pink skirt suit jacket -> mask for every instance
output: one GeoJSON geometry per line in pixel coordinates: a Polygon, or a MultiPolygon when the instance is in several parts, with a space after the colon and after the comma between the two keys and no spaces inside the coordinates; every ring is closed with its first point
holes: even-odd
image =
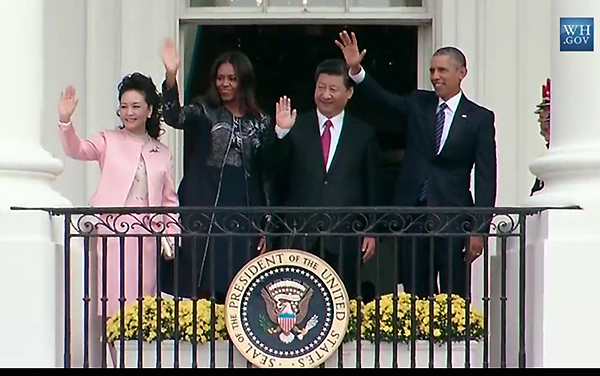
{"type": "MultiPolygon", "coordinates": [[[[173,158],[170,149],[162,143],[149,137],[142,141],[124,129],[105,130],[87,139],[79,139],[72,124],[59,125],[60,140],[65,154],[71,158],[83,161],[97,161],[101,172],[99,183],[96,190],[89,201],[91,207],[163,206],[177,207],[179,204],[173,179],[173,158]],[[143,200],[133,198],[132,187],[137,177],[139,165],[145,165],[145,178],[147,186],[143,200]]],[[[126,214],[124,215],[99,215],[90,218],[96,227],[94,234],[110,234],[105,250],[100,239],[96,241],[97,257],[97,268],[91,272],[97,272],[98,288],[98,298],[104,297],[108,299],[105,312],[101,303],[98,303],[97,311],[99,316],[106,314],[107,319],[120,309],[119,299],[123,293],[125,300],[125,306],[136,303],[137,296],[155,296],[157,289],[156,264],[159,254],[156,238],[152,236],[143,236],[143,251],[139,249],[137,237],[125,237],[124,259],[122,259],[118,232],[122,231],[128,234],[151,234],[142,226],[148,226],[151,218],[153,231],[174,235],[180,233],[176,214],[163,215],[151,214],[126,214]],[[120,269],[124,269],[125,287],[124,293],[120,288],[120,269]],[[102,267],[104,261],[107,266],[107,281],[102,280],[102,267]],[[138,287],[140,278],[143,282],[141,292],[138,287]],[[139,264],[142,264],[142,276],[139,275],[139,264]]]]}

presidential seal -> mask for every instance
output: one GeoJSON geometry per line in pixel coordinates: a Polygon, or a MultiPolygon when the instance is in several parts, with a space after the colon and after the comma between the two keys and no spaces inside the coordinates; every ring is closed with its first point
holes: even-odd
{"type": "Polygon", "coordinates": [[[268,252],[252,260],[241,269],[231,282],[225,303],[226,326],[230,337],[238,351],[249,361],[260,368],[310,368],[319,366],[331,356],[342,342],[345,335],[349,316],[348,297],[344,284],[334,269],[320,258],[308,252],[287,249],[268,252]]]}

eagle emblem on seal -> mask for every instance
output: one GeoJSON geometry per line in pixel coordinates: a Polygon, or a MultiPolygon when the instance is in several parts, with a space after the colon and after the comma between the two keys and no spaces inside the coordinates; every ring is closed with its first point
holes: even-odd
{"type": "Polygon", "coordinates": [[[266,305],[266,311],[269,319],[275,325],[266,329],[269,334],[274,335],[278,334],[278,338],[284,343],[289,344],[296,338],[302,340],[310,330],[316,326],[318,322],[318,316],[314,315],[301,327],[307,315],[310,301],[313,294],[313,290],[307,286],[294,280],[278,280],[264,287],[261,291],[261,295],[266,305]]]}

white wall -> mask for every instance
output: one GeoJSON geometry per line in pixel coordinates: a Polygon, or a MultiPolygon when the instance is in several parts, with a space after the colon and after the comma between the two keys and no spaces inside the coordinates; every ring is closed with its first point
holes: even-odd
{"type": "Polygon", "coordinates": [[[44,5],[44,80],[43,85],[44,95],[41,132],[43,147],[64,163],[64,171],[53,184],[54,188],[62,194],[76,206],[83,205],[86,201],[86,190],[87,182],[85,176],[86,166],[82,163],[65,158],[58,138],[57,119],[57,105],[60,94],[65,86],[71,84],[75,86],[80,100],[74,119],[74,123],[81,136],[86,136],[86,108],[87,104],[86,91],[86,2],[78,0],[45,0],[44,5]]]}

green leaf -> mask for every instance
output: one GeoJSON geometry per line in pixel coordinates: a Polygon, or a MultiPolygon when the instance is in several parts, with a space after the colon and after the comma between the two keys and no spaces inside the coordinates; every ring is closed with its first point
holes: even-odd
{"type": "Polygon", "coordinates": [[[262,329],[267,333],[268,333],[268,330],[272,328],[272,325],[270,325],[269,321],[266,316],[262,315],[259,315],[259,324],[262,329]]]}

